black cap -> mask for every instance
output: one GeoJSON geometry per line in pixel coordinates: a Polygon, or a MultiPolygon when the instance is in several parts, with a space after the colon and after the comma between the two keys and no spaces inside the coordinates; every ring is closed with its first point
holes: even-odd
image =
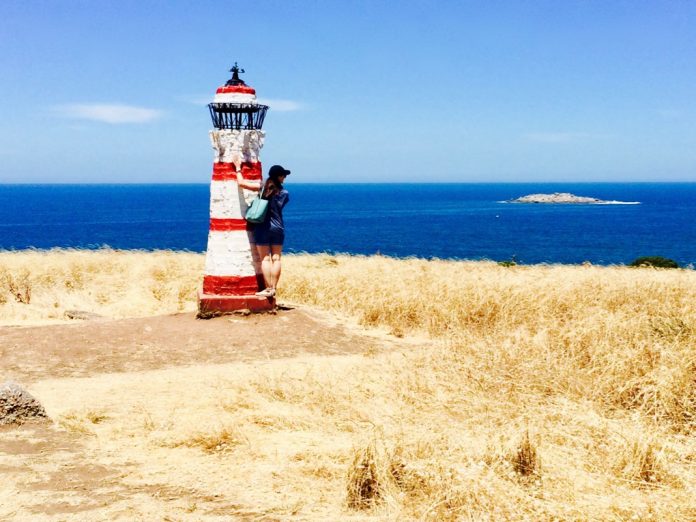
{"type": "Polygon", "coordinates": [[[291,171],[286,169],[279,165],[273,165],[269,170],[269,177],[277,178],[277,177],[285,175],[285,176],[290,175],[291,171]]]}

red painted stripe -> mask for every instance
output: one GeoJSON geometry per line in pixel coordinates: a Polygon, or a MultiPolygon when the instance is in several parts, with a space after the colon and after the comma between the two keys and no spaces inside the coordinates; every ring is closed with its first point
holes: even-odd
{"type": "MultiPolygon", "coordinates": [[[[212,181],[221,181],[236,180],[236,168],[233,163],[217,162],[213,164],[213,168],[212,181]]],[[[261,162],[243,162],[241,168],[243,178],[247,180],[257,181],[262,179],[262,167],[261,162]]]]}
{"type": "Polygon", "coordinates": [[[213,164],[213,170],[212,179],[215,181],[223,181],[232,179],[236,180],[236,169],[234,163],[227,163],[217,162],[213,164]]]}
{"type": "Polygon", "coordinates": [[[210,218],[210,231],[236,231],[247,230],[248,224],[245,219],[219,218],[210,218]]]}
{"type": "Polygon", "coordinates": [[[258,291],[257,276],[215,276],[205,275],[203,282],[203,293],[213,295],[252,295],[258,291]]]}
{"type": "Polygon", "coordinates": [[[262,180],[262,166],[261,162],[242,162],[242,176],[247,180],[262,180]]]}
{"type": "Polygon", "coordinates": [[[224,93],[236,93],[257,94],[254,88],[247,86],[238,85],[236,86],[223,86],[219,87],[215,92],[219,94],[224,93]]]}

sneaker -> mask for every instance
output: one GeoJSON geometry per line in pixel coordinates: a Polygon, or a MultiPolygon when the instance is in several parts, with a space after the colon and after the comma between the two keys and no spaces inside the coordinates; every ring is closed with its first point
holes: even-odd
{"type": "Polygon", "coordinates": [[[271,288],[267,288],[265,289],[255,293],[256,296],[263,297],[273,297],[275,294],[275,289],[271,288]]]}

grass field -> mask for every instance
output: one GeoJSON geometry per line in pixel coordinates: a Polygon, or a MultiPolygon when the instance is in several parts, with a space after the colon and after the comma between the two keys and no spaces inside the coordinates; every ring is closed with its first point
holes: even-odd
{"type": "MultiPolygon", "coordinates": [[[[234,382],[216,380],[215,401],[203,399],[183,409],[183,426],[172,426],[155,417],[145,426],[119,426],[159,451],[194,451],[203,461],[231,454],[244,470],[268,465],[293,485],[293,492],[282,499],[270,493],[250,495],[251,501],[282,518],[423,520],[696,520],[696,271],[561,265],[501,267],[495,263],[321,255],[286,255],[278,301],[325,310],[411,342],[398,352],[301,360],[241,368],[234,382]],[[201,433],[188,429],[185,415],[218,418],[217,426],[201,433]],[[269,457],[260,442],[293,449],[269,457]],[[250,437],[260,443],[248,451],[250,437]]],[[[138,317],[195,310],[204,259],[201,253],[55,250],[0,252],[0,324],[28,325],[65,322],[65,311],[81,310],[113,318],[138,317]]],[[[61,419],[63,429],[101,433],[94,415],[116,416],[106,404],[103,412],[75,410],[61,419]]]]}

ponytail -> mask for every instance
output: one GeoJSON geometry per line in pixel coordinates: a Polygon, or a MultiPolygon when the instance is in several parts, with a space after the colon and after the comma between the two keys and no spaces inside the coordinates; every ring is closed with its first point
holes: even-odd
{"type": "Polygon", "coordinates": [[[262,198],[269,200],[277,194],[282,190],[282,184],[277,178],[269,177],[264,184],[262,194],[262,198]]]}

